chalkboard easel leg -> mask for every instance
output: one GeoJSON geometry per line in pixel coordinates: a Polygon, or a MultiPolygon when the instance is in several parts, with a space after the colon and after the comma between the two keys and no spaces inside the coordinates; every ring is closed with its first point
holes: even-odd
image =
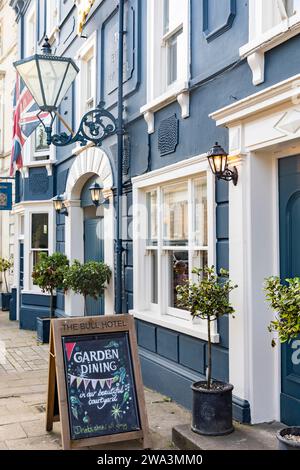
{"type": "Polygon", "coordinates": [[[148,435],[146,436],[144,436],[142,440],[143,449],[146,450],[151,450],[152,448],[152,441],[150,436],[148,435]]]}

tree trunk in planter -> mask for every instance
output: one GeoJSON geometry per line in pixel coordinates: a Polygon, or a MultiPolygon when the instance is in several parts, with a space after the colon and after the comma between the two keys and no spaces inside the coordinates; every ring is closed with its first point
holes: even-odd
{"type": "Polygon", "coordinates": [[[84,315],[86,318],[87,314],[87,297],[88,296],[84,295],[84,315]]]}
{"type": "Polygon", "coordinates": [[[208,357],[207,376],[207,386],[209,390],[211,388],[212,370],[212,362],[211,343],[211,325],[210,316],[208,316],[208,357]]]}
{"type": "Polygon", "coordinates": [[[50,319],[54,318],[54,298],[53,291],[51,291],[50,294],[50,319]]]}
{"type": "Polygon", "coordinates": [[[207,316],[207,321],[208,333],[206,382],[199,382],[192,385],[193,396],[192,419],[192,430],[197,433],[202,435],[217,436],[229,434],[234,431],[232,420],[232,394],[233,386],[229,384],[225,384],[217,381],[212,382],[212,355],[211,332],[211,316],[207,316]]]}

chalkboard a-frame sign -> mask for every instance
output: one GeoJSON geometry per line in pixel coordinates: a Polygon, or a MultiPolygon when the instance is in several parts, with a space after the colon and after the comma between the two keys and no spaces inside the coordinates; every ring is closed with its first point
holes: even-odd
{"type": "Polygon", "coordinates": [[[54,421],[61,421],[62,443],[64,450],[102,444],[142,439],[144,448],[150,448],[151,444],[138,353],[134,322],[130,315],[91,317],[51,320],[50,351],[46,429],[51,432],[54,421]]]}

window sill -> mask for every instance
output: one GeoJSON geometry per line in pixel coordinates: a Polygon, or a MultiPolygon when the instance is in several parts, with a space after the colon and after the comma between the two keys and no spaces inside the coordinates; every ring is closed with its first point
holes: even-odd
{"type": "Polygon", "coordinates": [[[188,118],[189,116],[189,87],[188,82],[184,81],[184,82],[177,83],[173,86],[169,88],[166,92],[161,95],[140,108],[140,111],[143,115],[148,127],[148,134],[154,133],[155,129],[154,117],[154,113],[159,110],[163,108],[169,104],[177,100],[181,108],[181,115],[183,119],[188,118]]]}
{"type": "Polygon", "coordinates": [[[253,84],[258,85],[264,82],[264,75],[265,63],[264,56],[266,52],[285,42],[300,33],[300,15],[298,14],[281,22],[280,24],[272,28],[246,44],[240,48],[239,53],[241,58],[247,58],[248,62],[253,74],[253,84]]]}
{"type": "Polygon", "coordinates": [[[28,178],[29,176],[29,169],[38,167],[45,166],[47,171],[48,176],[52,176],[52,167],[56,162],[56,160],[52,160],[48,159],[46,160],[42,160],[32,161],[28,163],[25,163],[23,167],[23,170],[25,178],[28,178]]]}
{"type": "MultiPolygon", "coordinates": [[[[41,290],[37,288],[38,289],[21,290],[21,294],[30,295],[37,295],[41,296],[48,297],[51,295],[47,293],[46,293],[41,290]]],[[[54,294],[54,298],[56,295],[57,294],[54,294]]]]}
{"type": "MultiPolygon", "coordinates": [[[[180,319],[172,316],[166,315],[159,315],[154,312],[146,311],[141,311],[131,310],[129,313],[135,318],[150,323],[190,336],[206,341],[208,340],[207,331],[204,330],[202,325],[194,324],[190,321],[180,319]]],[[[212,343],[219,343],[220,339],[219,334],[213,332],[211,336],[212,340],[212,343]]]]}

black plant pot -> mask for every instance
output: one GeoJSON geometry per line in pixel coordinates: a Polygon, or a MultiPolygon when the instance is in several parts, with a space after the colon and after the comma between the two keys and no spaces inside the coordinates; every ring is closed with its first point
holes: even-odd
{"type": "Polygon", "coordinates": [[[50,318],[42,318],[38,317],[37,320],[37,339],[39,343],[45,344],[49,343],[50,331],[50,325],[51,321],[50,318]]]}
{"type": "Polygon", "coordinates": [[[289,427],[283,429],[277,433],[278,445],[278,450],[300,450],[300,441],[298,442],[291,440],[286,439],[285,436],[287,435],[291,435],[300,436],[300,427],[289,427]]]}
{"type": "Polygon", "coordinates": [[[219,387],[208,390],[205,386],[206,382],[197,382],[192,385],[193,396],[192,415],[192,430],[196,433],[203,435],[213,436],[217,436],[229,434],[234,431],[232,419],[232,394],[233,386],[230,384],[226,384],[219,382],[215,382],[219,387]]]}
{"type": "Polygon", "coordinates": [[[12,297],[12,294],[10,293],[2,293],[1,296],[2,306],[2,310],[5,311],[9,311],[10,307],[10,301],[12,297]]]}

